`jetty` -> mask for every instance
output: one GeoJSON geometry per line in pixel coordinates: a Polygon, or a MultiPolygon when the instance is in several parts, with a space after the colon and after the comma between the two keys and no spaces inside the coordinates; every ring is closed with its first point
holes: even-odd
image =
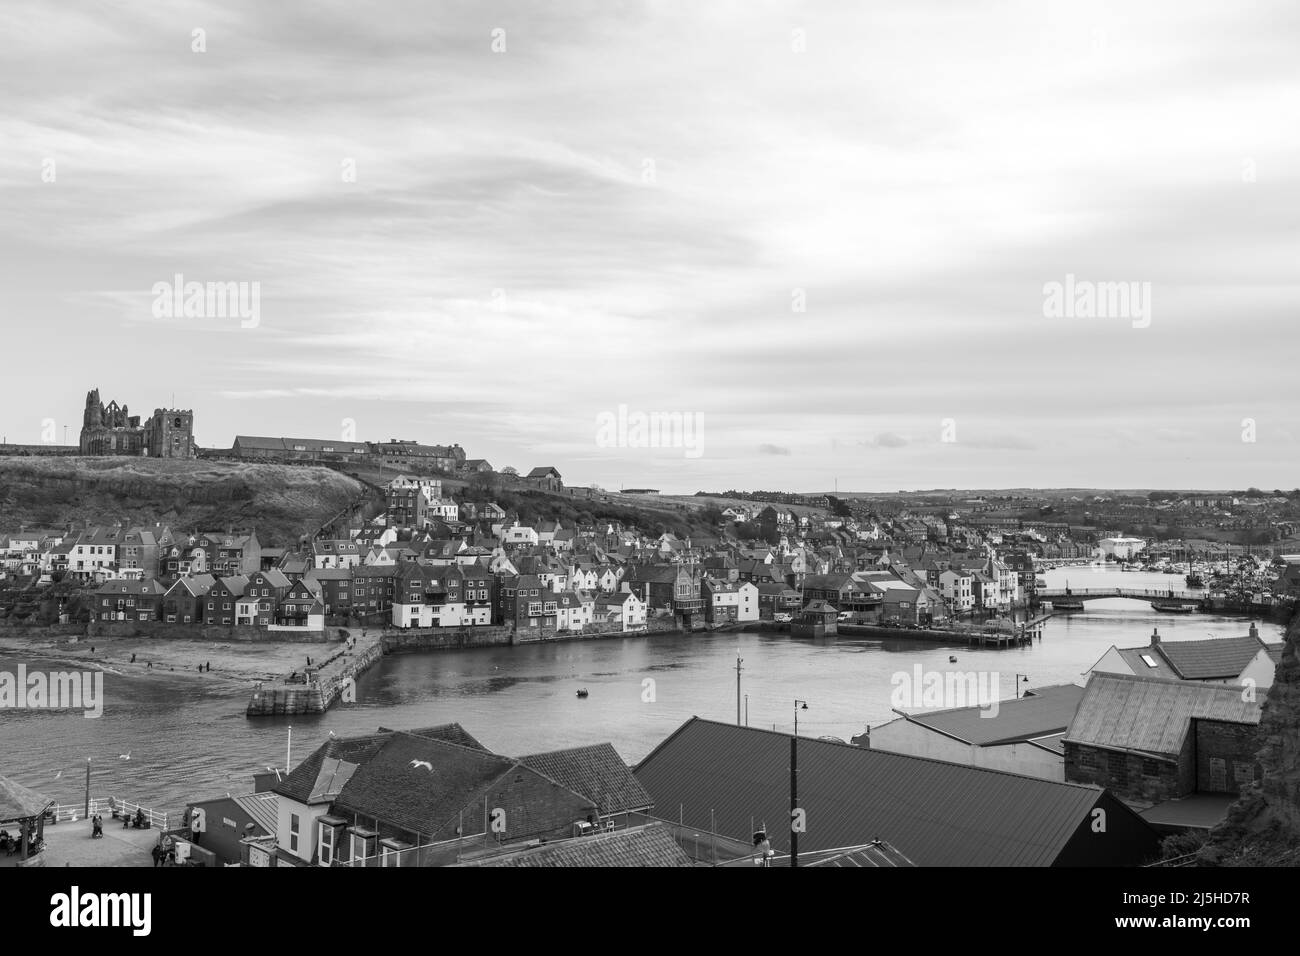
{"type": "Polygon", "coordinates": [[[970,646],[1001,648],[1021,646],[1042,638],[1043,624],[1053,615],[1044,612],[1027,621],[1014,623],[1005,621],[983,625],[956,625],[921,627],[904,627],[873,624],[838,624],[838,634],[848,637],[865,637],[895,640],[907,640],[946,644],[964,643],[970,646]]]}
{"type": "Polygon", "coordinates": [[[325,713],[333,703],[355,689],[355,681],[384,654],[382,636],[363,636],[352,639],[312,666],[273,681],[260,682],[255,686],[246,710],[246,717],[325,713]]]}

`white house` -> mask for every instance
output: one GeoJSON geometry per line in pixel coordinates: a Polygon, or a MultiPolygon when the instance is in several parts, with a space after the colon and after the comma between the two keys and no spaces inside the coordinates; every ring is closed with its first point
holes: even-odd
{"type": "Polygon", "coordinates": [[[508,546],[526,545],[535,547],[540,541],[536,530],[528,526],[522,526],[516,521],[513,526],[502,529],[501,537],[502,543],[508,546]]]}
{"type": "Polygon", "coordinates": [[[971,571],[951,568],[940,573],[938,577],[939,588],[945,602],[953,613],[969,612],[974,606],[973,584],[975,576],[971,571]]]}
{"type": "Polygon", "coordinates": [[[1256,625],[1252,622],[1249,635],[1242,637],[1166,642],[1154,631],[1147,646],[1128,648],[1110,647],[1086,673],[1106,673],[1221,684],[1246,686],[1261,694],[1272,686],[1283,643],[1267,644],[1260,637],[1256,625]]]}
{"type": "Polygon", "coordinates": [[[1110,537],[1099,540],[1099,551],[1102,556],[1123,560],[1128,560],[1146,548],[1146,540],[1135,537],[1110,537]]]}
{"type": "Polygon", "coordinates": [[[602,593],[595,600],[594,620],[598,623],[614,623],[621,624],[623,632],[646,625],[646,606],[639,596],[630,592],[617,592],[606,594],[602,593]]]}
{"type": "Polygon", "coordinates": [[[313,567],[319,570],[330,569],[345,569],[353,567],[362,562],[363,554],[355,541],[348,539],[323,539],[314,541],[312,545],[313,559],[313,567]]]}

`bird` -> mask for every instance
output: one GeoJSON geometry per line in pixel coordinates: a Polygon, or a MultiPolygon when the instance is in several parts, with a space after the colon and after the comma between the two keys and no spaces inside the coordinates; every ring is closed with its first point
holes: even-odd
{"type": "Polygon", "coordinates": [[[119,755],[119,759],[124,760],[131,760],[131,755],[129,750],[125,753],[119,755]]]}
{"type": "Polygon", "coordinates": [[[62,772],[60,769],[60,771],[56,773],[55,778],[56,779],[60,778],[62,775],[63,770],[62,772]]]}
{"type": "Polygon", "coordinates": [[[328,734],[329,737],[334,738],[337,736],[335,732],[331,730],[328,734]]]}
{"type": "Polygon", "coordinates": [[[423,767],[433,773],[433,767],[430,761],[416,760],[413,759],[410,763],[411,768],[416,768],[423,767]]]}

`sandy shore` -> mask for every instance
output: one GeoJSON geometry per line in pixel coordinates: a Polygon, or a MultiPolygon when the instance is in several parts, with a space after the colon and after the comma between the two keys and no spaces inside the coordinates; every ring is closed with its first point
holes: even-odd
{"type": "Polygon", "coordinates": [[[0,634],[0,656],[18,661],[28,658],[64,663],[80,667],[98,667],[120,673],[148,675],[188,676],[194,680],[241,683],[278,679],[306,667],[308,656],[315,663],[337,649],[338,644],[307,644],[291,642],[221,643],[143,637],[69,637],[32,632],[21,636],[0,634]]]}

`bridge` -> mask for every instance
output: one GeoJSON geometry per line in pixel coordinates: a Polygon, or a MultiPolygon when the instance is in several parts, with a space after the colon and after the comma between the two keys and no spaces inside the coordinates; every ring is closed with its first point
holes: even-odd
{"type": "Polygon", "coordinates": [[[1102,599],[1126,598],[1145,601],[1168,600],[1201,603],[1209,596],[1208,592],[1201,590],[1150,589],[1118,587],[1110,588],[1086,588],[1080,589],[1062,588],[1038,589],[1036,595],[1038,599],[1050,601],[1059,599],[1084,601],[1102,599]]]}

